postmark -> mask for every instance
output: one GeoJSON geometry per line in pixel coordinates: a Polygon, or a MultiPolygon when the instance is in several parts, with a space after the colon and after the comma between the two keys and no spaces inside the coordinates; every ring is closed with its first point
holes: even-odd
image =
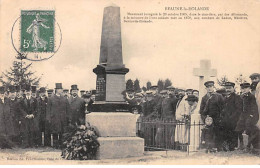
{"type": "Polygon", "coordinates": [[[39,61],[46,60],[50,58],[55,55],[61,46],[62,36],[60,25],[58,23],[55,18],[55,10],[21,10],[20,17],[17,18],[13,25],[11,34],[11,38],[13,46],[17,53],[25,59],[33,61],[39,61]]]}

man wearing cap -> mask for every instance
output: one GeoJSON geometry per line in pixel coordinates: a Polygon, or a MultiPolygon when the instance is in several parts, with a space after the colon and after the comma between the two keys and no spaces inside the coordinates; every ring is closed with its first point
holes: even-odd
{"type": "Polygon", "coordinates": [[[45,146],[50,146],[50,136],[46,130],[47,129],[48,129],[46,124],[46,113],[48,101],[48,99],[46,95],[46,89],[43,87],[42,86],[39,90],[39,96],[37,100],[38,104],[38,114],[37,121],[38,119],[40,133],[37,135],[41,137],[38,138],[39,142],[38,141],[39,146],[41,144],[40,140],[42,140],[43,141],[45,146]],[[43,136],[44,138],[44,139],[42,138],[43,136]]]}
{"type": "Polygon", "coordinates": [[[224,138],[223,141],[228,144],[227,145],[228,148],[225,150],[228,150],[233,151],[238,145],[238,134],[235,130],[236,126],[243,109],[243,105],[241,97],[235,93],[235,88],[234,90],[235,83],[231,82],[226,82],[224,85],[226,93],[225,96],[226,94],[225,102],[222,115],[222,119],[221,124],[223,127],[224,135],[223,133],[224,138]]]}
{"type": "Polygon", "coordinates": [[[49,89],[47,90],[48,98],[49,98],[53,96],[53,89],[49,89]]]}
{"type": "Polygon", "coordinates": [[[68,127],[68,123],[70,116],[70,108],[68,100],[63,96],[63,92],[62,83],[56,83],[55,94],[48,99],[48,101],[46,113],[46,123],[50,128],[50,132],[47,133],[52,134],[53,139],[52,137],[54,147],[56,148],[60,148],[62,144],[62,135],[66,130],[67,125],[68,127]]]}
{"type": "MultiPolygon", "coordinates": [[[[258,112],[260,116],[260,83],[259,85],[260,79],[260,74],[258,73],[254,73],[251,75],[250,76],[252,82],[251,86],[252,92],[255,96],[258,107],[258,112]]],[[[259,121],[258,119],[257,126],[260,131],[260,120],[259,121]]]]}
{"type": "Polygon", "coordinates": [[[134,105],[135,103],[135,99],[134,95],[135,97],[134,89],[127,89],[125,95],[126,101],[129,103],[130,107],[131,110],[134,105]]]}
{"type": "MultiPolygon", "coordinates": [[[[71,121],[72,124],[79,125],[84,125],[85,123],[85,101],[81,98],[78,95],[78,89],[77,85],[72,85],[71,88],[70,93],[71,91],[71,96],[68,100],[70,105],[71,111],[70,117],[71,121]]],[[[82,96],[83,98],[83,95],[82,96]]]]}
{"type": "Polygon", "coordinates": [[[37,143],[38,141],[37,137],[38,139],[37,133],[39,133],[39,126],[36,118],[37,118],[38,113],[37,112],[37,100],[31,96],[32,94],[30,85],[26,85],[25,92],[25,98],[20,102],[21,106],[20,110],[21,114],[21,131],[23,142],[22,146],[23,148],[32,147],[37,147],[38,145],[37,143]]]}
{"type": "Polygon", "coordinates": [[[20,119],[20,115],[19,117],[20,113],[19,111],[20,109],[20,103],[17,99],[16,94],[17,90],[15,89],[18,87],[11,85],[9,88],[10,94],[9,92],[10,106],[10,112],[12,115],[14,130],[15,135],[13,140],[16,145],[20,145],[21,143],[20,138],[21,140],[20,135],[20,123],[21,125],[20,119]]]}
{"type": "Polygon", "coordinates": [[[85,90],[80,90],[80,95],[81,99],[86,92],[85,90]]]}
{"type": "Polygon", "coordinates": [[[4,149],[5,148],[12,148],[13,145],[12,140],[14,138],[15,134],[13,122],[13,114],[11,113],[10,102],[10,98],[9,100],[6,96],[5,98],[5,87],[1,86],[0,87],[0,148],[4,149]]]}
{"type": "Polygon", "coordinates": [[[158,86],[154,85],[150,87],[149,91],[151,91],[153,96],[154,110],[154,114],[155,114],[159,117],[160,117],[161,105],[162,101],[162,97],[159,95],[158,90],[158,86]]]}
{"type": "Polygon", "coordinates": [[[242,83],[240,85],[242,93],[241,98],[242,96],[242,100],[243,108],[242,113],[240,117],[235,130],[239,132],[245,131],[245,132],[248,136],[248,143],[247,150],[251,150],[251,144],[253,147],[253,149],[255,149],[259,150],[259,140],[260,142],[259,135],[259,131],[256,125],[259,119],[258,107],[257,106],[255,96],[251,93],[250,92],[250,83],[242,83]]]}
{"type": "Polygon", "coordinates": [[[224,99],[222,95],[215,92],[214,89],[214,81],[208,81],[204,83],[205,87],[206,87],[207,93],[206,95],[202,97],[202,99],[200,107],[200,112],[202,120],[205,121],[206,117],[208,116],[212,118],[213,120],[213,127],[215,138],[215,148],[218,148],[215,150],[222,150],[222,144],[223,138],[220,129],[221,125],[220,124],[221,118],[221,114],[223,109],[224,103],[224,99]]]}

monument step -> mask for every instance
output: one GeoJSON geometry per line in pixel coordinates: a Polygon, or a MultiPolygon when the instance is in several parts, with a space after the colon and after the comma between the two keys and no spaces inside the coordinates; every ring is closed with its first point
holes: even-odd
{"type": "Polygon", "coordinates": [[[89,114],[86,114],[86,122],[88,122],[95,128],[97,132],[100,137],[135,137],[136,135],[136,115],[129,113],[120,112],[112,113],[97,112],[93,112],[89,114]]]}
{"type": "Polygon", "coordinates": [[[100,144],[97,155],[97,159],[109,159],[122,158],[129,157],[142,156],[144,152],[144,139],[137,137],[99,137],[98,140],[100,144]]]}

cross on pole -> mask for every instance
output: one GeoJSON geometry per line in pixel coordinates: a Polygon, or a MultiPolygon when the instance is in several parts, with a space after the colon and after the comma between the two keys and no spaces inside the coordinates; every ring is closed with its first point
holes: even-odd
{"type": "Polygon", "coordinates": [[[215,69],[211,69],[211,61],[209,60],[200,60],[200,68],[194,68],[193,70],[193,74],[194,76],[198,76],[199,78],[199,100],[203,99],[201,98],[206,94],[205,85],[204,87],[204,82],[208,81],[210,78],[211,77],[216,77],[217,73],[217,70],[215,69]]]}

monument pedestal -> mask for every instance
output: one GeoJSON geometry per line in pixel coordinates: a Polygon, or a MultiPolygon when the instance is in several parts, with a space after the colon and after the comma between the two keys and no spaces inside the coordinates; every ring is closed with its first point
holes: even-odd
{"type": "Polygon", "coordinates": [[[120,158],[138,156],[142,156],[144,152],[144,139],[136,137],[136,115],[129,113],[122,112],[112,113],[98,112],[94,112],[86,115],[86,122],[89,122],[96,130],[99,136],[98,140],[100,144],[99,151],[98,149],[97,159],[105,159],[120,158]]]}

